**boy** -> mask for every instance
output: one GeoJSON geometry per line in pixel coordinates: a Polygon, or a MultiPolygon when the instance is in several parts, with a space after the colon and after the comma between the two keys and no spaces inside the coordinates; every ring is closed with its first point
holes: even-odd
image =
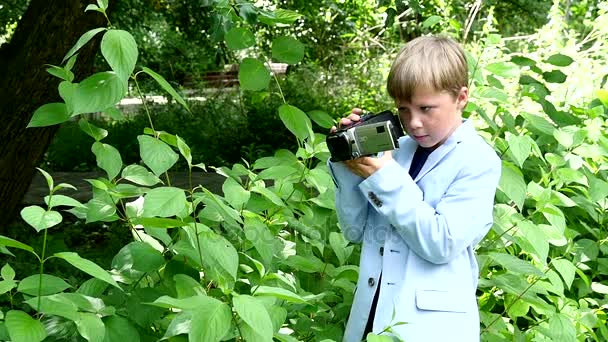
{"type": "MultiPolygon", "coordinates": [[[[408,134],[399,141],[400,149],[386,152],[379,157],[365,157],[344,162],[328,163],[336,185],[336,203],[338,218],[345,237],[352,242],[362,242],[359,277],[353,303],[344,336],[344,342],[362,341],[369,332],[379,333],[396,322],[408,322],[393,327],[394,334],[408,342],[479,341],[479,318],[476,296],[478,269],[473,248],[491,228],[494,197],[500,176],[501,162],[492,148],[477,134],[470,120],[463,121],[462,112],[468,100],[468,68],[462,48],[451,39],[440,37],[420,37],[406,44],[392,65],[387,82],[388,93],[395,100],[402,125],[408,134]]],[[[340,125],[344,126],[358,120],[362,110],[356,108],[348,117],[340,120],[340,125]]]]}

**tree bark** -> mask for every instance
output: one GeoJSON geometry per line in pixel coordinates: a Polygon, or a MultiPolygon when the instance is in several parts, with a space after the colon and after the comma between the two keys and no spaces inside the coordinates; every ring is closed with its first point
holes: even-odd
{"type": "MultiPolygon", "coordinates": [[[[32,0],[21,19],[11,40],[0,47],[0,120],[2,124],[0,128],[0,234],[4,231],[3,227],[16,218],[21,206],[21,202],[36,172],[35,167],[39,165],[59,125],[41,128],[26,128],[35,110],[44,104],[52,102],[62,102],[57,89],[60,80],[46,72],[46,64],[60,65],[64,56],[83,33],[93,28],[104,26],[106,22],[103,14],[93,11],[83,12],[91,0],[32,0]]],[[[95,56],[98,49],[99,37],[82,48],[79,52],[74,70],[75,83],[92,73],[95,56]]]]}

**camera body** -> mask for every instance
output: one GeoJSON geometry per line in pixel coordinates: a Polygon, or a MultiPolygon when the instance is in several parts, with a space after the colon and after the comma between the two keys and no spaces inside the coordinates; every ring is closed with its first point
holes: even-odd
{"type": "Polygon", "coordinates": [[[340,129],[335,132],[328,135],[326,141],[331,157],[332,162],[348,160],[375,154],[379,152],[395,149],[399,147],[398,139],[404,135],[399,119],[392,111],[384,111],[377,114],[370,113],[363,115],[359,121],[352,125],[340,129]]]}

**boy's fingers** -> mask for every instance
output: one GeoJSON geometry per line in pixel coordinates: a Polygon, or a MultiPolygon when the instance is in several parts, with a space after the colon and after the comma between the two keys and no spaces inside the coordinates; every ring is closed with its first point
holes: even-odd
{"type": "Polygon", "coordinates": [[[339,127],[347,126],[352,124],[351,118],[350,120],[347,116],[347,118],[344,118],[340,119],[339,123],[339,127]]]}

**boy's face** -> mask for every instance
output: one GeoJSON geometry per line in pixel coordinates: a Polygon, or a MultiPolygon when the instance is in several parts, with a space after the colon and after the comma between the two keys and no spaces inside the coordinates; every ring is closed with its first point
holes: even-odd
{"type": "Polygon", "coordinates": [[[468,100],[468,88],[462,87],[457,97],[446,91],[438,91],[434,89],[426,88],[420,88],[415,91],[410,102],[397,100],[396,104],[398,108],[401,122],[410,137],[416,140],[420,146],[427,148],[435,148],[442,144],[456,129],[462,122],[462,111],[468,100]]]}

